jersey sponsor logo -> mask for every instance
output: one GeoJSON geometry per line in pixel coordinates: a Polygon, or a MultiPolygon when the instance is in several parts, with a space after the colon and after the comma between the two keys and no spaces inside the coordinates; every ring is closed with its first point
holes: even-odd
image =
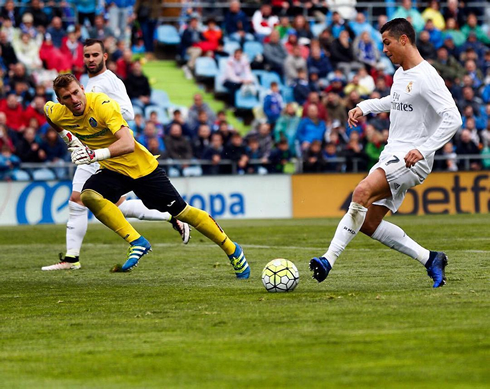
{"type": "Polygon", "coordinates": [[[67,127],[65,128],[69,129],[79,128],[80,126],[77,124],[73,125],[67,125],[63,127],[67,127]]]}
{"type": "Polygon", "coordinates": [[[396,92],[393,92],[391,105],[391,109],[394,110],[408,112],[412,112],[413,108],[412,104],[408,104],[401,101],[400,100],[401,95],[396,92]]]}
{"type": "Polygon", "coordinates": [[[105,135],[109,130],[106,128],[96,133],[88,135],[84,135],[77,133],[74,134],[81,140],[84,140],[96,138],[105,135]]]}
{"type": "Polygon", "coordinates": [[[413,87],[413,81],[411,81],[407,84],[406,91],[408,93],[410,93],[412,91],[413,87]]]}
{"type": "Polygon", "coordinates": [[[93,127],[95,127],[93,128],[97,127],[98,123],[97,122],[92,116],[89,120],[89,124],[93,127]]]}

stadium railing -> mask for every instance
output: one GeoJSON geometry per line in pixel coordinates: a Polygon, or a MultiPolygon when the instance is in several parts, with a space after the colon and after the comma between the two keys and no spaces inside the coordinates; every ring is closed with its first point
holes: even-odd
{"type": "MultiPolygon", "coordinates": [[[[21,163],[20,168],[23,172],[27,172],[29,179],[34,180],[38,179],[45,180],[49,179],[70,180],[73,176],[76,166],[70,162],[61,162],[33,163],[21,163]],[[33,172],[37,170],[42,170],[45,174],[47,169],[52,171],[53,175],[41,174],[38,175],[33,172]]],[[[196,159],[186,160],[180,160],[164,159],[158,161],[160,165],[174,172],[178,169],[180,175],[186,176],[181,171],[184,167],[189,166],[197,167],[201,169],[206,166],[216,165],[208,160],[200,160],[196,159]]],[[[458,162],[463,161],[464,163],[462,171],[470,171],[472,161],[478,161],[485,162],[490,166],[490,155],[458,155],[456,158],[439,155],[435,155],[435,161],[444,161],[448,159],[453,159],[458,162]]],[[[353,169],[348,172],[353,173],[365,172],[365,170],[360,170],[359,166],[366,162],[365,159],[357,158],[352,158],[338,157],[327,160],[328,163],[338,163],[340,167],[338,172],[345,173],[345,166],[348,161],[351,165],[353,169]]],[[[229,168],[229,172],[234,175],[240,173],[236,162],[231,160],[223,159],[217,165],[229,168]]],[[[290,173],[299,174],[303,173],[303,160],[294,157],[289,163],[294,165],[294,170],[290,173]]],[[[264,168],[260,171],[265,174],[265,170],[272,164],[266,163],[259,159],[249,160],[249,165],[264,168]]],[[[189,176],[199,176],[204,174],[196,174],[190,173],[189,176]]],[[[28,177],[24,175],[24,181],[28,177]]]]}

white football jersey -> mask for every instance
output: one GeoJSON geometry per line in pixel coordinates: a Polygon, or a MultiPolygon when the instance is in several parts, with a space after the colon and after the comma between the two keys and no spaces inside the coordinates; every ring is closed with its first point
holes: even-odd
{"type": "Polygon", "coordinates": [[[390,124],[388,142],[382,153],[381,157],[398,152],[407,152],[413,149],[419,150],[432,168],[434,153],[443,146],[451,139],[462,124],[461,116],[452,97],[443,80],[434,68],[425,60],[418,65],[405,71],[400,66],[394,74],[394,82],[391,88],[390,95],[380,99],[372,99],[364,101],[358,104],[364,115],[371,113],[390,112],[390,124]]]}
{"type": "Polygon", "coordinates": [[[90,77],[85,88],[86,92],[100,92],[104,93],[116,101],[117,101],[120,106],[122,115],[125,120],[128,121],[134,120],[134,113],[132,105],[124,84],[112,71],[108,70],[94,77],[90,77]]]}

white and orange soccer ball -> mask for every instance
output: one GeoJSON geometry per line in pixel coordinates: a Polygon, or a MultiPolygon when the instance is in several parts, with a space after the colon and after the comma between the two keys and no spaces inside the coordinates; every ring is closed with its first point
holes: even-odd
{"type": "Polygon", "coordinates": [[[295,265],[290,260],[279,258],[271,261],[264,267],[262,274],[262,281],[265,287],[268,292],[289,292],[294,290],[298,284],[299,280],[299,273],[295,265]]]}

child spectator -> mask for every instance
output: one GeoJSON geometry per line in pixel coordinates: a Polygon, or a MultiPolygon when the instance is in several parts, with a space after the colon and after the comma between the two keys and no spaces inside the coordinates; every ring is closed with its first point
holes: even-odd
{"type": "Polygon", "coordinates": [[[288,141],[285,139],[278,141],[275,148],[271,152],[269,158],[269,165],[268,167],[269,173],[283,173],[286,165],[292,158],[292,152],[290,149],[288,141]]]}
{"type": "Polygon", "coordinates": [[[289,144],[289,148],[294,155],[296,135],[297,130],[300,120],[296,113],[296,103],[288,103],[285,108],[283,114],[279,118],[274,128],[274,139],[277,144],[282,140],[286,140],[289,144]]]}
{"type": "Polygon", "coordinates": [[[283,100],[279,90],[279,86],[277,82],[272,82],[270,86],[271,88],[264,100],[263,107],[264,112],[267,117],[268,122],[270,123],[273,128],[280,115],[283,107],[283,100]]]}

